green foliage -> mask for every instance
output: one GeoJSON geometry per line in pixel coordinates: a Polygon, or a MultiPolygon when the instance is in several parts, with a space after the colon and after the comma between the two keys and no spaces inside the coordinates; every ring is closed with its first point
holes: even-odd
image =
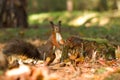
{"type": "MultiPolygon", "coordinates": [[[[120,41],[120,37],[119,39],[120,34],[119,33],[120,29],[119,25],[120,27],[119,19],[120,21],[119,15],[117,16],[119,17],[114,17],[113,12],[105,12],[101,13],[95,12],[85,11],[83,12],[79,11],[75,11],[70,13],[65,11],[61,11],[63,12],[51,12],[36,14],[29,15],[29,20],[28,18],[29,25],[33,27],[26,30],[25,29],[25,34],[24,36],[28,38],[33,38],[38,37],[42,39],[46,39],[49,35],[50,28],[49,21],[52,20],[56,23],[59,20],[63,21],[62,22],[62,34],[64,38],[66,38],[72,35],[77,35],[82,37],[97,38],[101,38],[110,40],[110,41],[119,43],[120,41]],[[97,16],[94,17],[89,19],[82,25],[75,26],[69,25],[69,21],[70,22],[77,18],[81,17],[85,15],[86,16],[87,14],[91,14],[93,13],[97,13],[97,16]],[[99,20],[103,21],[105,20],[104,18],[110,19],[108,23],[103,25],[99,25],[99,20]],[[92,23],[90,22],[94,19],[98,20],[96,21],[98,22],[92,23]],[[34,28],[35,25],[36,26],[38,26],[38,28],[34,28]],[[90,26],[85,25],[88,24],[89,22],[90,26]]],[[[1,34],[0,32],[0,40],[7,40],[13,37],[19,36],[18,35],[18,31],[19,33],[20,29],[13,29],[9,28],[5,30],[3,29],[0,30],[1,34]],[[10,35],[7,35],[8,34],[10,35]]],[[[119,14],[119,12],[117,13],[118,14],[119,14]]]]}
{"type": "Polygon", "coordinates": [[[47,27],[46,25],[47,29],[46,27],[45,29],[45,25],[43,26],[42,26],[38,28],[34,28],[24,29],[26,30],[18,28],[16,29],[14,28],[0,29],[0,42],[5,42],[10,40],[14,38],[21,38],[22,37],[24,39],[32,39],[39,38],[43,40],[49,39],[48,38],[50,34],[50,28],[48,28],[50,26],[47,27]],[[21,34],[22,31],[23,34],[21,34]]]}
{"type": "Polygon", "coordinates": [[[33,13],[40,12],[44,12],[51,11],[49,12],[54,11],[65,10],[66,8],[66,0],[29,0],[28,4],[28,8],[30,12],[35,12],[33,13]]]}
{"type": "Polygon", "coordinates": [[[101,0],[86,0],[88,1],[84,0],[74,0],[74,9],[77,10],[95,10],[98,6],[98,2],[101,0]]]}
{"type": "Polygon", "coordinates": [[[37,14],[30,15],[29,18],[29,23],[32,24],[41,24],[42,22],[42,24],[47,21],[52,19],[53,20],[55,21],[62,20],[62,23],[64,23],[68,25],[68,21],[72,20],[76,18],[85,14],[94,13],[96,12],[82,12],[78,11],[70,12],[64,11],[60,11],[58,12],[49,12],[37,14]]]}
{"type": "MultiPolygon", "coordinates": [[[[83,37],[102,38],[106,38],[112,41],[119,42],[120,42],[120,37],[119,39],[120,34],[119,33],[120,29],[119,25],[120,27],[119,21],[120,19],[118,14],[118,17],[114,17],[113,13],[115,12],[105,12],[101,13],[95,12],[83,11],[85,12],[75,11],[70,13],[65,11],[61,11],[63,12],[51,12],[47,13],[35,14],[29,16],[29,21],[30,25],[40,24],[41,25],[48,24],[48,21],[51,20],[55,21],[56,23],[59,19],[60,20],[62,21],[63,31],[63,32],[67,32],[66,33],[62,33],[64,37],[67,37],[71,35],[78,35],[83,37]],[[68,24],[72,21],[80,17],[85,16],[88,14],[92,14],[93,13],[97,14],[98,15],[94,17],[87,20],[82,24],[84,25],[73,26],[68,24]],[[105,21],[105,19],[108,19],[108,22],[106,24],[100,25],[100,23],[105,21]],[[94,20],[95,18],[96,22],[92,23],[93,18],[94,20]],[[87,24],[90,24],[90,26],[87,26],[87,24]]],[[[120,12],[116,13],[119,14],[119,13],[120,12]]]]}
{"type": "MultiPolygon", "coordinates": [[[[67,9],[66,7],[68,6],[66,6],[67,0],[29,0],[28,3],[28,9],[29,13],[33,13],[46,12],[59,11],[63,11],[67,9]]],[[[117,9],[117,4],[115,4],[115,0],[73,0],[73,10],[99,10],[103,11],[106,10],[110,10],[117,9]]]]}

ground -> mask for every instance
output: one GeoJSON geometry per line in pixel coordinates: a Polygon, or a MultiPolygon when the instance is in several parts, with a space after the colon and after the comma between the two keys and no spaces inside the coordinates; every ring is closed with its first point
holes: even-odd
{"type": "MultiPolygon", "coordinates": [[[[115,11],[102,13],[94,12],[81,12],[77,11],[79,12],[74,12],[71,14],[67,12],[44,13],[32,15],[29,16],[29,20],[30,28],[26,29],[10,28],[4,29],[0,29],[0,51],[1,51],[4,45],[7,42],[12,38],[17,38],[19,37],[24,39],[32,43],[37,46],[40,46],[38,45],[42,43],[38,42],[40,41],[44,42],[44,40],[47,40],[50,34],[50,28],[49,21],[52,20],[56,21],[57,22],[58,20],[62,20],[62,33],[61,33],[64,39],[71,36],[72,35],[76,35],[82,37],[93,38],[97,39],[101,38],[103,39],[107,39],[111,42],[116,44],[114,45],[120,45],[120,33],[119,35],[120,27],[119,21],[120,19],[119,14],[120,12],[113,12],[115,11]],[[79,24],[76,23],[75,22],[83,20],[81,21],[84,21],[79,24]],[[74,23],[76,24],[75,26],[74,23]]],[[[120,50],[120,46],[116,47],[116,54],[117,58],[114,60],[110,60],[110,61],[102,59],[99,59],[93,62],[91,61],[82,59],[78,64],[74,64],[69,61],[53,64],[47,66],[45,62],[41,61],[36,64],[32,64],[26,65],[28,64],[22,64],[15,68],[9,70],[3,71],[5,70],[0,70],[0,80],[120,80],[120,54],[119,56],[120,50]]]]}
{"type": "MultiPolygon", "coordinates": [[[[110,61],[102,59],[97,60],[94,62],[86,60],[82,61],[77,64],[70,63],[72,62],[70,61],[58,63],[52,63],[51,65],[47,66],[45,63],[45,62],[40,61],[36,64],[20,64],[19,67],[18,67],[4,71],[2,69],[0,72],[0,79],[3,80],[19,80],[17,79],[22,80],[120,80],[120,59],[118,58],[115,60],[110,60],[110,61]]],[[[4,45],[3,42],[0,46],[2,48],[0,49],[1,51],[4,45]]],[[[35,44],[35,42],[32,43],[35,44]]]]}

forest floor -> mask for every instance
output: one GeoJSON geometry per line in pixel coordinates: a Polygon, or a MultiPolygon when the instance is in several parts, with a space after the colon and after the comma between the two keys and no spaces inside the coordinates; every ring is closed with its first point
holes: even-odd
{"type": "MultiPolygon", "coordinates": [[[[62,20],[63,25],[62,26],[62,33],[61,33],[64,39],[71,36],[72,35],[76,35],[82,37],[92,38],[97,39],[99,38],[106,39],[119,45],[120,45],[120,32],[119,34],[120,29],[120,25],[119,20],[120,22],[120,16],[119,14],[120,12],[108,12],[102,13],[90,12],[83,12],[85,13],[78,12],[74,12],[71,14],[70,14],[67,12],[56,12],[54,13],[44,13],[32,15],[29,16],[29,23],[31,26],[31,27],[27,29],[11,28],[4,29],[0,29],[0,40],[1,44],[0,45],[0,51],[1,51],[5,43],[12,39],[13,38],[22,38],[28,41],[33,41],[30,43],[32,43],[37,46],[42,43],[39,43],[39,41],[42,41],[47,40],[50,34],[50,31],[51,29],[48,21],[50,20],[59,21],[57,20],[62,20]],[[80,23],[82,24],[73,23],[79,21],[79,19],[80,19],[84,20],[85,21],[80,23]],[[86,15],[89,14],[90,13],[90,15],[86,15]]],[[[40,61],[36,64],[28,64],[30,65],[24,64],[20,64],[19,67],[14,68],[6,71],[0,70],[0,80],[120,80],[120,55],[118,54],[116,60],[112,60],[110,61],[102,59],[97,60],[93,62],[89,60],[84,60],[78,63],[79,64],[74,64],[70,61],[53,64],[47,66],[45,62],[41,61],[40,61]]],[[[118,46],[118,52],[116,53],[120,53],[120,49],[118,46]]],[[[1,61],[0,63],[1,65],[1,61]]]]}
{"type": "MultiPolygon", "coordinates": [[[[39,61],[35,64],[21,64],[17,67],[10,69],[5,70],[7,71],[0,70],[0,80],[120,80],[120,60],[118,57],[116,60],[112,60],[108,61],[101,58],[101,59],[94,61],[89,60],[85,60],[85,59],[76,64],[72,63],[69,59],[67,62],[62,62],[54,63],[54,62],[48,66],[45,62],[41,61],[39,61]]],[[[0,49],[1,51],[4,45],[3,42],[0,46],[0,49]]],[[[32,43],[37,45],[37,43],[34,42],[32,43]]]]}

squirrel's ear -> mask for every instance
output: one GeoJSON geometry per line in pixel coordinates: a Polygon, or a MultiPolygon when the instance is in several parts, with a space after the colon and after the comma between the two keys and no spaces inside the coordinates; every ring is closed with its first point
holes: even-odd
{"type": "Polygon", "coordinates": [[[62,21],[58,21],[59,26],[61,26],[62,21]]]}
{"type": "Polygon", "coordinates": [[[54,24],[53,21],[50,21],[50,23],[53,27],[54,24]]]}
{"type": "Polygon", "coordinates": [[[49,21],[53,30],[54,30],[54,25],[53,21],[49,21]]]}

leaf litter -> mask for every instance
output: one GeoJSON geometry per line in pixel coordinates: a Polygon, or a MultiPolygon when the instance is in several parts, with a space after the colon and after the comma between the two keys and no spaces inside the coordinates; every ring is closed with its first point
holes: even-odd
{"type": "MultiPolygon", "coordinates": [[[[111,60],[109,61],[101,58],[97,60],[94,62],[92,62],[88,60],[84,60],[84,58],[79,58],[81,59],[75,60],[74,61],[74,63],[73,62],[72,62],[69,60],[60,63],[58,59],[57,60],[58,62],[53,63],[48,66],[49,65],[46,65],[44,61],[39,61],[35,64],[21,64],[17,67],[10,69],[5,69],[7,70],[0,69],[0,80],[120,80],[120,59],[118,58],[115,60],[111,60]],[[79,62],[75,64],[74,64],[77,61],[79,62]]],[[[0,50],[2,50],[2,48],[3,44],[0,44],[0,50]]],[[[59,51],[57,51],[57,54],[61,52],[59,51]]],[[[59,55],[58,57],[60,57],[59,55]]],[[[72,57],[74,57],[73,55],[72,57]]]]}

